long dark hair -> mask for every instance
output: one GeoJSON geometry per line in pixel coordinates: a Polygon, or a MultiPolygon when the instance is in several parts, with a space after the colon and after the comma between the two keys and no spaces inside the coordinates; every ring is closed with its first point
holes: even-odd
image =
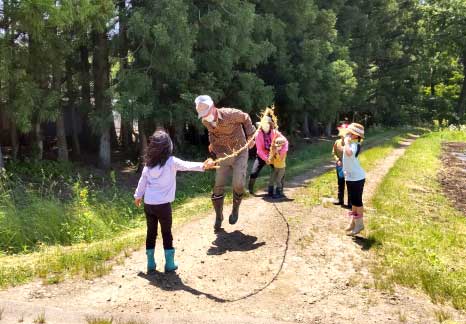
{"type": "Polygon", "coordinates": [[[147,149],[145,153],[145,164],[150,168],[158,166],[163,167],[169,158],[172,154],[173,149],[173,145],[171,140],[169,134],[163,130],[156,130],[154,134],[149,138],[149,143],[147,149]]]}

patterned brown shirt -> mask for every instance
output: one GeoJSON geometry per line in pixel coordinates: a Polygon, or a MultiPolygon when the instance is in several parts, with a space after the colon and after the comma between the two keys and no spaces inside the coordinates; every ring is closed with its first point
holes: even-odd
{"type": "Polygon", "coordinates": [[[209,139],[213,152],[218,158],[232,153],[233,150],[237,150],[245,145],[248,139],[255,133],[255,129],[252,124],[250,116],[240,110],[232,108],[217,108],[218,118],[215,126],[204,120],[202,120],[203,125],[208,129],[209,139]]]}

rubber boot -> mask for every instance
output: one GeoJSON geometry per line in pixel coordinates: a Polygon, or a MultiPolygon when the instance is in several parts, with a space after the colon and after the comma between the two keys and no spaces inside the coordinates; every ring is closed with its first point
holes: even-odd
{"type": "Polygon", "coordinates": [[[343,198],[344,194],[340,192],[338,194],[338,200],[336,200],[332,203],[335,205],[339,205],[344,206],[344,196],[343,198]]]}
{"type": "Polygon", "coordinates": [[[238,219],[239,215],[239,207],[241,203],[243,194],[238,194],[234,192],[233,195],[233,206],[231,214],[229,218],[229,223],[232,225],[236,223],[238,219]]]}
{"type": "Polygon", "coordinates": [[[274,186],[268,186],[268,192],[267,196],[269,197],[273,197],[274,193],[274,186]]]}
{"type": "Polygon", "coordinates": [[[147,263],[147,273],[150,273],[155,271],[156,267],[156,265],[154,257],[154,249],[146,249],[147,263]]]}
{"type": "Polygon", "coordinates": [[[352,231],[354,229],[355,225],[355,221],[353,217],[353,212],[351,211],[348,212],[348,216],[350,219],[350,221],[348,225],[345,229],[345,231],[352,231]]]}
{"type": "Polygon", "coordinates": [[[355,225],[353,229],[350,233],[351,236],[354,236],[361,232],[364,228],[363,217],[358,215],[357,215],[353,218],[355,222],[355,225]],[[356,217],[358,218],[355,218],[356,217]]]}
{"type": "Polygon", "coordinates": [[[254,187],[256,180],[255,178],[251,178],[249,179],[248,190],[251,195],[254,195],[254,187]]]}
{"type": "Polygon", "coordinates": [[[272,195],[273,199],[280,199],[286,197],[283,194],[283,189],[279,187],[277,187],[275,191],[275,194],[272,195]]]}
{"type": "Polygon", "coordinates": [[[221,229],[221,227],[223,220],[223,209],[224,199],[224,195],[218,196],[212,195],[212,201],[216,215],[216,218],[214,226],[214,230],[217,231],[221,229]]]}
{"type": "Polygon", "coordinates": [[[165,272],[170,272],[174,271],[178,269],[178,265],[174,262],[175,249],[166,249],[165,251],[164,249],[165,255],[165,272]]]}

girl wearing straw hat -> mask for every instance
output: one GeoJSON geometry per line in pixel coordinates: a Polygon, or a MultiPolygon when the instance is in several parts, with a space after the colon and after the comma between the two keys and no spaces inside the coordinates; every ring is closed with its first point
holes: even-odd
{"type": "MultiPolygon", "coordinates": [[[[345,184],[346,184],[345,179],[343,168],[343,164],[342,160],[343,158],[344,144],[344,138],[346,134],[344,131],[349,125],[348,123],[343,123],[336,129],[340,132],[338,134],[339,138],[335,142],[332,149],[332,154],[336,162],[336,169],[338,188],[338,198],[334,200],[333,204],[342,206],[343,208],[352,209],[351,203],[348,195],[348,201],[347,205],[344,204],[345,184]]],[[[358,149],[354,157],[358,157],[361,147],[360,143],[358,141],[358,149]]]]}
{"type": "Polygon", "coordinates": [[[365,173],[361,166],[357,157],[358,149],[358,144],[364,137],[364,127],[360,124],[356,123],[352,123],[347,128],[340,130],[344,136],[343,164],[343,168],[349,199],[353,209],[347,214],[351,219],[350,223],[345,230],[349,232],[348,234],[353,236],[356,235],[364,229],[363,216],[363,203],[362,198],[365,180],[365,173]]]}

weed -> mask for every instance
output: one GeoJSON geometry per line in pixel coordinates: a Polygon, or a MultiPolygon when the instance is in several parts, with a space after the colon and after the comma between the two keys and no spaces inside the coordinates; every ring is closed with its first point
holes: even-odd
{"type": "Polygon", "coordinates": [[[436,309],[434,312],[435,317],[438,321],[440,323],[444,323],[451,320],[452,316],[451,313],[445,310],[441,309],[436,309]]]}
{"type": "Polygon", "coordinates": [[[113,318],[107,319],[103,318],[91,317],[87,317],[86,320],[87,324],[113,324],[113,318]]]}
{"type": "Polygon", "coordinates": [[[36,324],[45,324],[46,322],[45,313],[43,312],[41,313],[34,319],[33,323],[36,324]]]}
{"type": "Polygon", "coordinates": [[[398,311],[398,319],[400,323],[407,323],[407,316],[405,312],[400,309],[398,311]]]}
{"type": "Polygon", "coordinates": [[[124,321],[126,320],[119,320],[115,322],[113,318],[107,319],[108,318],[91,317],[87,317],[86,320],[87,324],[146,324],[146,323],[134,320],[124,321]]]}

